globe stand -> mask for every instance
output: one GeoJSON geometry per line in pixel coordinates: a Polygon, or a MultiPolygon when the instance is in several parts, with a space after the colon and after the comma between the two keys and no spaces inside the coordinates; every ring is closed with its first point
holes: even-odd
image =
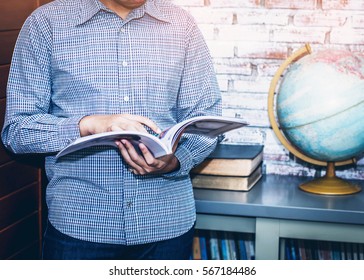
{"type": "Polygon", "coordinates": [[[315,194],[328,195],[343,195],[354,194],[361,191],[360,187],[342,179],[338,178],[335,174],[335,166],[339,166],[343,165],[352,164],[356,162],[354,158],[336,162],[327,162],[318,160],[307,156],[289,142],[280,129],[275,117],[274,106],[274,97],[276,93],[275,90],[280,78],[287,67],[293,62],[302,57],[311,53],[311,48],[309,44],[307,44],[298,50],[289,57],[286,60],[279,68],[275,74],[270,85],[268,97],[268,116],[274,132],[280,141],[292,154],[306,162],[316,165],[323,166],[327,166],[327,171],[325,176],[300,185],[299,188],[304,191],[315,194]]]}
{"type": "Polygon", "coordinates": [[[336,176],[335,171],[335,166],[334,162],[327,162],[327,169],[325,177],[315,179],[300,185],[299,188],[304,191],[311,193],[325,195],[343,195],[354,194],[360,192],[361,188],[357,185],[351,183],[336,176]]]}

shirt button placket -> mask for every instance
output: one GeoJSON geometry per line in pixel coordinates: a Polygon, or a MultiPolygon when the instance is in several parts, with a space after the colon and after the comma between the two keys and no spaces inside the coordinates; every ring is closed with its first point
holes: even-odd
{"type": "Polygon", "coordinates": [[[130,42],[129,42],[127,26],[122,26],[119,30],[120,43],[119,46],[118,64],[119,70],[119,80],[120,78],[119,85],[120,85],[119,92],[120,99],[121,105],[121,112],[128,112],[132,113],[131,108],[129,103],[131,100],[131,96],[130,94],[131,90],[130,86],[131,82],[130,71],[132,69],[128,69],[129,65],[130,50],[128,46],[129,46],[130,42]]]}

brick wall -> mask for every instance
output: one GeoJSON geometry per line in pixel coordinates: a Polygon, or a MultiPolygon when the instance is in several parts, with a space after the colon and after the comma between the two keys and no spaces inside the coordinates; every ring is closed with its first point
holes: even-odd
{"type": "MultiPolygon", "coordinates": [[[[289,174],[315,176],[325,173],[325,168],[310,165],[296,159],[280,144],[270,126],[267,111],[267,97],[271,80],[281,63],[296,50],[309,42],[314,50],[326,47],[364,51],[364,1],[351,0],[177,0],[171,0],[175,3],[190,11],[197,21],[206,39],[213,57],[220,87],[223,94],[223,114],[227,116],[243,117],[251,124],[248,128],[227,134],[226,142],[235,143],[242,143],[265,144],[264,168],[267,174],[289,174]]],[[[355,178],[364,179],[364,159],[360,158],[355,168],[348,167],[337,169],[337,175],[346,178],[355,178]]]]}
{"type": "MultiPolygon", "coordinates": [[[[6,151],[0,141],[0,259],[37,259],[40,257],[41,241],[41,220],[42,216],[41,197],[40,163],[38,158],[32,157],[28,158],[16,157],[6,151]]],[[[1,0],[0,3],[0,131],[3,127],[6,99],[6,88],[10,65],[13,49],[21,27],[27,16],[37,7],[50,1],[48,0],[1,0]]]]}

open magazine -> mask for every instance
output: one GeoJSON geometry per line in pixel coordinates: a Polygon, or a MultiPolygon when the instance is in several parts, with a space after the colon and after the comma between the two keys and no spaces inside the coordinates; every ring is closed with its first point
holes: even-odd
{"type": "Polygon", "coordinates": [[[224,133],[247,125],[247,123],[240,119],[230,117],[214,116],[197,116],[179,123],[163,131],[157,136],[147,133],[135,131],[116,131],[100,133],[78,138],[59,152],[56,156],[58,158],[73,152],[89,147],[103,145],[114,146],[116,147],[115,141],[122,139],[130,140],[134,146],[137,147],[139,143],[143,143],[156,158],[172,153],[174,147],[178,142],[183,133],[197,134],[213,138],[218,136],[224,133]]]}

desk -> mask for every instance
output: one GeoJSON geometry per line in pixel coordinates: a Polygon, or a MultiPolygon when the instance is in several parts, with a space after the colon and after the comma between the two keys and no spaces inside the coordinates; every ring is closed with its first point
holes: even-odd
{"type": "Polygon", "coordinates": [[[335,196],[317,195],[304,192],[297,188],[299,184],[313,178],[291,176],[266,175],[248,192],[243,192],[201,189],[194,189],[197,213],[197,219],[196,228],[201,229],[255,233],[256,259],[278,259],[283,256],[280,252],[280,238],[291,238],[347,242],[364,243],[364,181],[353,181],[362,187],[363,191],[353,195],[335,196]]]}

